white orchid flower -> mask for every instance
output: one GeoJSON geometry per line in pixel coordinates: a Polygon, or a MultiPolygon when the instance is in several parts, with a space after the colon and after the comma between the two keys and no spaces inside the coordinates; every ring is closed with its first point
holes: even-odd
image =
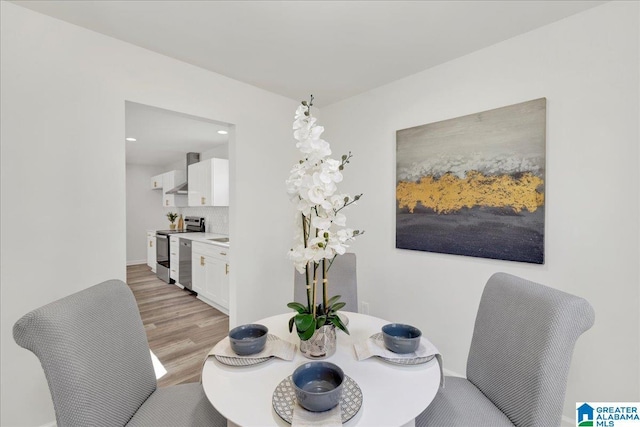
{"type": "Polygon", "coordinates": [[[290,250],[288,254],[289,259],[293,262],[296,269],[299,273],[304,273],[307,265],[309,261],[304,255],[305,249],[303,245],[299,245],[299,246],[295,248],[290,250]]]}
{"type": "Polygon", "coordinates": [[[342,227],[346,226],[346,217],[345,215],[341,213],[337,213],[334,218],[333,221],[334,224],[338,226],[342,226],[342,227]]]}
{"type": "Polygon", "coordinates": [[[338,210],[345,206],[345,198],[349,196],[345,194],[337,194],[339,195],[335,195],[331,196],[330,201],[331,209],[338,210]]]}
{"type": "Polygon", "coordinates": [[[310,188],[307,190],[306,195],[309,201],[313,202],[315,204],[321,204],[324,199],[324,192],[321,186],[314,186],[310,188]]]}
{"type": "Polygon", "coordinates": [[[339,211],[348,203],[352,203],[353,199],[346,194],[337,194],[337,184],[343,181],[341,169],[351,156],[343,156],[342,161],[330,158],[332,151],[329,143],[321,138],[325,128],[316,124],[316,118],[310,114],[309,106],[305,103],[297,108],[293,125],[293,135],[296,141],[295,145],[304,157],[292,167],[286,183],[287,193],[296,204],[294,242],[293,248],[288,252],[288,257],[293,263],[297,271],[304,273],[308,267],[317,268],[321,260],[331,260],[337,255],[345,254],[348,242],[354,239],[354,230],[346,228],[346,216],[339,211]]]}
{"type": "Polygon", "coordinates": [[[346,253],[346,249],[348,246],[341,243],[332,241],[328,244],[328,248],[332,251],[333,255],[342,255],[346,253]]]}
{"type": "Polygon", "coordinates": [[[315,204],[314,204],[308,200],[303,199],[299,199],[299,200],[296,206],[296,209],[306,217],[310,217],[311,215],[312,210],[315,206],[315,204]]]}
{"type": "Polygon", "coordinates": [[[327,198],[326,197],[320,205],[320,206],[322,209],[323,213],[325,213],[327,215],[331,215],[334,211],[333,206],[329,199],[327,198]]]}
{"type": "Polygon", "coordinates": [[[339,230],[338,230],[336,234],[337,237],[340,242],[344,243],[353,239],[354,237],[354,230],[352,229],[347,228],[339,230]]]}
{"type": "Polygon", "coordinates": [[[323,231],[327,230],[331,227],[332,223],[332,222],[331,218],[325,217],[314,216],[312,219],[311,226],[323,231]]]}

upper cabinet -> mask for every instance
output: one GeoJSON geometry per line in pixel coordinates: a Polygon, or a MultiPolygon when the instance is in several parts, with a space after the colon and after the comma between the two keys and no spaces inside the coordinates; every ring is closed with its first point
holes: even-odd
{"type": "Polygon", "coordinates": [[[163,174],[151,177],[151,188],[153,189],[162,190],[163,188],[163,174]]]}
{"type": "Polygon", "coordinates": [[[229,169],[228,160],[224,159],[212,158],[188,166],[189,185],[188,200],[188,206],[229,206],[229,169]]]}
{"type": "Polygon", "coordinates": [[[188,201],[186,195],[174,194],[167,194],[167,192],[177,186],[186,182],[187,180],[185,171],[176,170],[167,172],[162,175],[163,197],[163,207],[186,207],[188,201]]]}

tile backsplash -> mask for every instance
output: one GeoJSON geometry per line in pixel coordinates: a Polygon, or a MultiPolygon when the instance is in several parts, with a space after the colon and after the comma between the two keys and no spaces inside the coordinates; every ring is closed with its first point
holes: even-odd
{"type": "Polygon", "coordinates": [[[229,233],[229,207],[184,207],[182,208],[178,208],[178,213],[184,216],[196,216],[205,218],[205,228],[206,232],[228,235],[229,233]]]}

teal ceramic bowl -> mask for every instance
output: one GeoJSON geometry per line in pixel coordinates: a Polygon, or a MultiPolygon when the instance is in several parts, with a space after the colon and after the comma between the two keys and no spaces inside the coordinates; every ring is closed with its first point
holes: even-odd
{"type": "Polygon", "coordinates": [[[420,342],[422,334],[419,329],[410,325],[393,323],[394,324],[388,324],[382,327],[383,339],[386,348],[395,353],[402,354],[410,353],[416,351],[420,342]]]}
{"type": "Polygon", "coordinates": [[[236,327],[229,332],[229,339],[232,350],[237,354],[243,356],[259,353],[264,349],[268,334],[268,329],[266,326],[258,324],[249,324],[236,327]]]}
{"type": "Polygon", "coordinates": [[[304,408],[313,412],[319,412],[326,411],[338,405],[341,398],[345,376],[341,368],[334,364],[329,362],[309,362],[298,367],[294,372],[292,378],[297,401],[304,408]]]}

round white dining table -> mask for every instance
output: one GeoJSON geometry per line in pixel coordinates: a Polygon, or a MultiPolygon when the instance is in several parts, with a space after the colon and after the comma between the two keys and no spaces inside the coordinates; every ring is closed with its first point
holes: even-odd
{"type": "MultiPolygon", "coordinates": [[[[362,390],[363,400],[360,411],[344,426],[386,427],[413,426],[415,418],[430,404],[437,392],[440,382],[440,369],[436,358],[421,365],[405,366],[390,364],[376,357],[360,361],[356,359],[353,343],[363,341],[380,330],[382,326],[390,322],[374,317],[356,313],[344,312],[348,319],[349,335],[337,330],[337,349],[335,354],[323,360],[334,363],[342,368],[346,375],[352,378],[362,390]]],[[[206,395],[215,408],[228,420],[228,425],[246,427],[289,426],[272,408],[272,394],[279,383],[293,373],[296,367],[309,361],[298,350],[293,361],[272,358],[266,362],[251,366],[226,366],[210,355],[203,365],[202,382],[206,395]]],[[[288,321],[295,313],[288,313],[263,319],[256,322],[267,326],[270,333],[299,346],[299,339],[296,333],[288,332],[288,321]]]]}

